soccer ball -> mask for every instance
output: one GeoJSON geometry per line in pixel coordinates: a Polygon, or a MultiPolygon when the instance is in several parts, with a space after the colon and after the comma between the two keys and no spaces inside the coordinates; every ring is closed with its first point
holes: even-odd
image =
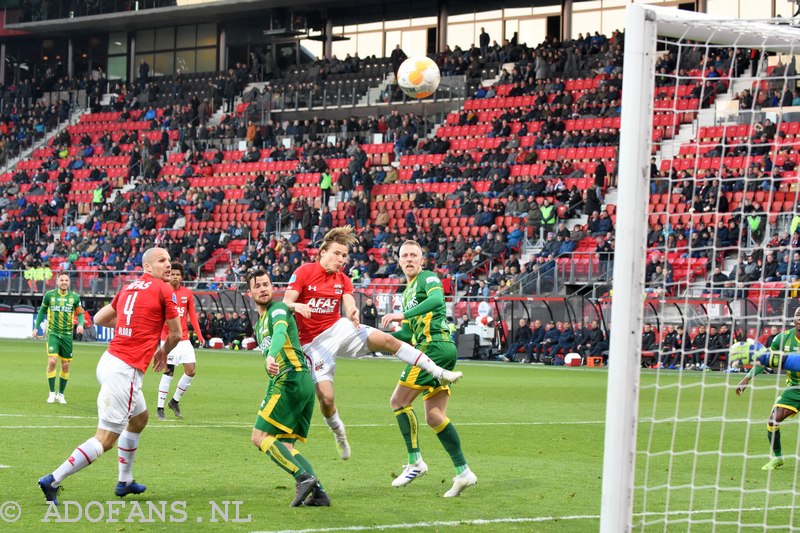
{"type": "Polygon", "coordinates": [[[747,339],[747,340],[734,343],[729,349],[728,356],[729,363],[731,367],[736,368],[752,365],[755,360],[760,356],[769,353],[768,349],[754,339],[747,339]]]}
{"type": "Polygon", "coordinates": [[[400,66],[397,73],[397,79],[400,89],[408,96],[412,98],[421,99],[429,97],[434,94],[439,85],[441,78],[440,72],[438,67],[434,61],[424,56],[417,56],[406,59],[400,66]]]}

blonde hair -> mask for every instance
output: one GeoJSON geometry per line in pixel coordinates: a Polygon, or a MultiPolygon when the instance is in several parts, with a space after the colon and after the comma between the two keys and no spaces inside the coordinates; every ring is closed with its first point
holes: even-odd
{"type": "Polygon", "coordinates": [[[416,241],[411,239],[404,241],[401,247],[406,246],[415,246],[419,248],[422,253],[423,249],[421,245],[416,241]]]}
{"type": "Polygon", "coordinates": [[[350,247],[355,245],[358,241],[358,238],[352,225],[346,225],[341,227],[330,229],[325,235],[322,243],[319,249],[319,252],[325,251],[332,244],[340,244],[346,247],[349,251],[350,247]]]}

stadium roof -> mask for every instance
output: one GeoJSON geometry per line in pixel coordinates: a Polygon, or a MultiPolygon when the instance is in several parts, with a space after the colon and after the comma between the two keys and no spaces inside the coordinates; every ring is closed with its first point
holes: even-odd
{"type": "MultiPolygon", "coordinates": [[[[323,19],[332,19],[335,26],[391,20],[434,16],[438,15],[438,5],[446,3],[448,15],[454,15],[517,7],[539,7],[560,5],[562,0],[504,0],[489,5],[485,1],[465,0],[407,0],[401,1],[371,0],[220,0],[181,6],[174,6],[126,12],[14,24],[6,25],[11,29],[21,30],[35,34],[68,34],[103,29],[109,31],[124,31],[168,25],[244,19],[263,16],[266,24],[271,10],[290,10],[299,15],[307,15],[311,28],[322,29],[323,19]]],[[[572,0],[577,2],[586,0],[572,0]]]]}

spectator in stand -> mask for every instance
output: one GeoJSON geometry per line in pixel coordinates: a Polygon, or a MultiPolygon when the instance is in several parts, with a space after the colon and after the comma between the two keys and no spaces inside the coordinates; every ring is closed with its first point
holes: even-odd
{"type": "Polygon", "coordinates": [[[540,343],[535,346],[528,344],[532,349],[530,355],[526,355],[526,360],[529,360],[533,363],[544,363],[544,356],[549,354],[550,349],[557,344],[560,334],[560,323],[557,324],[551,321],[546,325],[543,337],[540,343]]]}
{"type": "Polygon", "coordinates": [[[691,356],[691,362],[688,367],[693,369],[700,370],[705,369],[705,364],[700,361],[706,359],[706,351],[708,343],[708,336],[705,325],[699,325],[697,333],[691,341],[690,349],[687,354],[691,356]]]}
{"type": "Polygon", "coordinates": [[[508,349],[505,354],[500,355],[498,358],[505,362],[514,361],[517,353],[519,350],[527,345],[532,337],[532,331],[526,318],[520,318],[518,327],[514,330],[513,340],[509,344],[508,349]]]}
{"type": "Polygon", "coordinates": [[[645,322],[644,326],[644,330],[642,334],[642,350],[647,352],[656,351],[658,348],[658,344],[656,338],[655,332],[653,329],[651,324],[645,322]]]}
{"type": "Polygon", "coordinates": [[[573,323],[574,341],[574,350],[584,358],[588,355],[589,349],[587,345],[588,341],[589,327],[588,321],[585,325],[578,321],[573,323]]]}
{"type": "Polygon", "coordinates": [[[607,364],[609,344],[605,332],[600,327],[599,320],[592,320],[589,327],[588,335],[588,339],[586,343],[589,355],[595,357],[602,357],[604,364],[607,364]]]}
{"type": "Polygon", "coordinates": [[[373,327],[377,327],[377,319],[378,313],[372,297],[368,297],[365,301],[365,303],[361,310],[361,322],[366,325],[373,327]]]}
{"type": "Polygon", "coordinates": [[[568,353],[574,350],[575,344],[574,334],[569,321],[564,321],[556,344],[550,347],[548,354],[552,359],[552,364],[557,365],[563,365],[564,361],[564,356],[568,353]],[[558,357],[560,353],[562,356],[558,357]]]}
{"type": "Polygon", "coordinates": [[[531,336],[525,347],[525,353],[523,357],[518,354],[515,354],[517,360],[523,363],[531,363],[533,358],[533,353],[538,349],[544,338],[545,332],[545,328],[540,320],[536,320],[533,322],[531,336]]]}

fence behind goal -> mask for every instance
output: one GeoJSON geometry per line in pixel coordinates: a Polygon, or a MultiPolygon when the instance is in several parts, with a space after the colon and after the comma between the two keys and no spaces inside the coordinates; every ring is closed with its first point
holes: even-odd
{"type": "Polygon", "coordinates": [[[800,31],[792,18],[763,21],[725,20],[673,9],[634,5],[628,7],[625,41],[616,249],[604,463],[601,530],[608,533],[632,530],[798,530],[798,425],[788,419],[781,424],[785,466],[775,470],[761,470],[772,456],[766,423],[776,397],[784,390],[784,375],[761,373],[739,397],[735,388],[745,374],[729,372],[728,347],[739,337],[766,340],[771,333],[793,327],[800,271],[797,163],[800,152],[800,106],[794,55],[800,53],[800,31]],[[642,330],[646,322],[656,331],[656,348],[646,352],[642,371],[642,330]]]}

